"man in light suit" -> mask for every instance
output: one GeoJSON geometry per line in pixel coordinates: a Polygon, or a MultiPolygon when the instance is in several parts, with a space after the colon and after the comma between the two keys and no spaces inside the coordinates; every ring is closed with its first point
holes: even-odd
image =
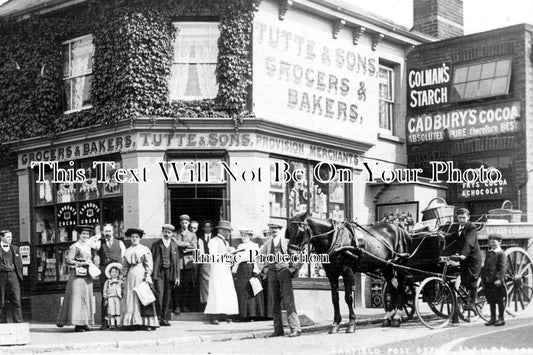
{"type": "MultiPolygon", "coordinates": [[[[284,308],[287,312],[288,321],[290,329],[289,337],[296,337],[301,335],[301,328],[299,318],[295,308],[294,295],[292,284],[292,278],[297,277],[302,264],[297,264],[280,262],[276,262],[268,264],[257,263],[262,276],[267,278],[267,282],[269,295],[269,300],[271,301],[274,326],[274,333],[270,336],[283,336],[284,332],[281,311],[281,303],[284,302],[284,308]]],[[[282,226],[278,223],[272,222],[268,225],[272,236],[260,249],[259,254],[268,255],[284,254],[288,252],[288,239],[284,238],[282,231],[282,226]]]]}
{"type": "Polygon", "coordinates": [[[179,285],[180,270],[179,265],[179,253],[177,244],[171,240],[172,233],[175,229],[173,225],[169,224],[162,225],[162,238],[153,243],[151,250],[153,261],[153,272],[152,276],[157,298],[157,307],[160,319],[161,326],[170,326],[169,321],[171,317],[170,311],[170,304],[172,291],[175,285],[179,285]]]}
{"type": "Polygon", "coordinates": [[[18,247],[11,245],[12,241],[12,233],[8,230],[2,230],[0,233],[0,323],[7,323],[7,318],[6,301],[9,296],[11,299],[13,310],[13,323],[19,323],[23,321],[22,315],[20,283],[23,279],[22,268],[22,261],[18,247]]]}

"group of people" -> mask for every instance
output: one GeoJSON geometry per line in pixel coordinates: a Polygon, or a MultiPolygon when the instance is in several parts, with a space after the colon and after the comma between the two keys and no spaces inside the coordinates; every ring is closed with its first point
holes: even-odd
{"type": "MultiPolygon", "coordinates": [[[[249,319],[271,313],[274,321],[274,336],[284,335],[281,313],[282,302],[287,313],[291,336],[299,336],[302,332],[295,307],[292,278],[296,277],[301,265],[283,263],[281,258],[272,258],[273,263],[265,264],[248,259],[252,251],[267,255],[286,254],[288,240],[282,237],[282,225],[269,223],[270,237],[261,247],[252,241],[253,231],[245,230],[242,234],[242,243],[235,249],[230,246],[230,237],[233,230],[230,222],[221,220],[216,227],[217,233],[213,233],[213,225],[210,221],[203,222],[203,234],[197,236],[198,223],[190,220],[189,215],[181,215],[179,231],[171,224],[162,225],[160,238],[150,248],[140,243],[145,231],[135,228],[126,229],[125,236],[131,240],[131,246],[127,249],[122,241],[114,238],[113,225],[107,224],[103,227],[101,238],[94,243],[90,242],[94,232],[93,227],[81,225],[76,227],[78,239],[67,251],[65,260],[70,269],[65,295],[57,320],[57,326],[74,325],[77,332],[88,331],[94,323],[93,294],[93,279],[98,278],[102,289],[102,329],[122,327],[152,330],[160,326],[168,326],[172,311],[186,310],[198,279],[200,304],[205,305],[204,313],[211,314],[211,324],[218,324],[227,316],[240,315],[241,319],[249,319]],[[194,262],[200,255],[223,256],[243,253],[239,263],[224,262],[200,263],[194,262]],[[146,284],[155,297],[155,302],[141,302],[142,284],[146,284]],[[266,287],[269,296],[264,298],[260,288],[253,286],[256,278],[266,287]]],[[[468,209],[460,208],[457,212],[458,225],[452,232],[459,248],[457,258],[460,262],[461,283],[469,292],[469,302],[463,306],[467,309],[475,307],[479,277],[483,284],[487,301],[490,306],[491,318],[485,325],[504,326],[506,257],[501,247],[502,236],[495,234],[489,235],[489,248],[483,266],[476,225],[469,221],[470,215],[468,209]]],[[[4,229],[0,234],[0,322],[6,322],[6,300],[9,296],[13,305],[13,322],[22,322],[20,283],[22,279],[22,264],[18,249],[12,245],[12,233],[4,229]]]]}
{"type": "Polygon", "coordinates": [[[204,313],[209,314],[212,325],[230,319],[248,320],[265,316],[265,304],[271,307],[275,331],[273,336],[284,335],[281,311],[283,302],[287,311],[291,331],[290,336],[298,336],[302,333],[296,311],[291,279],[296,276],[301,265],[275,263],[262,265],[249,258],[255,253],[272,254],[287,252],[287,241],[280,233],[282,226],[274,223],[269,224],[271,236],[261,248],[251,240],[254,233],[250,230],[242,230],[242,243],[236,248],[230,247],[230,237],[233,230],[231,222],[221,220],[215,228],[218,233],[213,233],[213,224],[208,221],[203,223],[203,235],[196,236],[198,223],[191,221],[189,215],[180,215],[180,230],[169,224],[162,225],[160,238],[155,241],[150,248],[140,243],[144,233],[142,229],[130,228],[125,233],[132,243],[127,249],[122,241],[114,238],[112,225],[107,224],[103,227],[101,238],[95,243],[89,242],[94,230],[89,226],[77,226],[78,240],[67,250],[65,262],[71,268],[65,294],[57,320],[57,326],[73,325],[76,332],[89,331],[94,323],[93,294],[93,280],[98,277],[102,290],[102,329],[138,329],[153,330],[160,326],[170,326],[171,312],[186,310],[195,284],[199,283],[200,304],[205,305],[204,313]],[[143,302],[147,286],[155,298],[154,302],[143,302]],[[215,262],[196,262],[207,253],[215,262]],[[268,297],[263,298],[262,285],[268,290],[268,297]],[[241,253],[240,257],[223,258],[241,253]]]}

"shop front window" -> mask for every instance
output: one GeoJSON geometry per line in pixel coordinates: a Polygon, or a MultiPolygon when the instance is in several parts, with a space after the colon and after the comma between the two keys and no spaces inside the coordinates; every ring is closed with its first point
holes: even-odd
{"type": "Polygon", "coordinates": [[[122,192],[119,184],[111,178],[112,170],[121,167],[121,162],[116,160],[114,169],[106,169],[107,178],[105,183],[97,183],[97,177],[100,171],[92,167],[92,161],[76,162],[73,166],[68,164],[58,166],[63,169],[84,170],[85,178],[83,182],[77,183],[53,183],[53,172],[48,166],[43,177],[43,181],[38,181],[37,167],[32,175],[34,198],[33,214],[34,226],[31,239],[35,249],[36,283],[48,283],[64,281],[68,280],[68,270],[65,263],[66,252],[72,243],[79,239],[74,227],[79,224],[92,225],[95,229],[95,234],[100,233],[100,226],[106,223],[111,223],[114,227],[115,237],[121,237],[123,230],[123,211],[122,192]]]}
{"type": "MultiPolygon", "coordinates": [[[[310,216],[323,219],[331,219],[335,221],[344,221],[349,215],[348,210],[349,202],[348,184],[336,181],[330,182],[332,170],[331,165],[276,159],[271,159],[270,190],[270,215],[271,219],[289,220],[296,215],[307,212],[310,216]],[[280,167],[286,166],[291,176],[294,176],[295,171],[299,171],[297,182],[292,179],[287,183],[275,181],[276,166],[280,167]]],[[[313,278],[320,277],[325,277],[325,271],[319,263],[303,264],[300,274],[301,278],[309,277],[313,278]]]]}

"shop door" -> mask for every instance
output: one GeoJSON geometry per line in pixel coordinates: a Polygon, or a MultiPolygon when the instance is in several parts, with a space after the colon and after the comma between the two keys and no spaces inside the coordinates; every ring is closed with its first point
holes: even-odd
{"type": "Polygon", "coordinates": [[[200,226],[198,231],[201,231],[202,222],[206,220],[211,220],[215,225],[221,219],[228,219],[227,209],[228,211],[226,192],[225,186],[202,186],[197,185],[192,187],[179,187],[171,188],[170,193],[171,204],[170,217],[170,222],[179,229],[179,216],[183,214],[189,215],[191,219],[199,222],[200,226]]]}

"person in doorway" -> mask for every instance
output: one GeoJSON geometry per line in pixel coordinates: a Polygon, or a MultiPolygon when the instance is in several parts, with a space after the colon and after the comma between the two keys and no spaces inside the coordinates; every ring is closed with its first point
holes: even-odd
{"type": "MultiPolygon", "coordinates": [[[[207,303],[209,291],[209,282],[211,265],[208,263],[199,263],[198,266],[198,277],[199,293],[200,307],[202,312],[204,310],[207,303]]],[[[213,237],[213,225],[211,221],[204,221],[202,229],[203,233],[200,234],[198,238],[198,256],[209,254],[208,244],[213,237]]]]}
{"type": "Polygon", "coordinates": [[[12,245],[12,233],[8,230],[2,230],[0,233],[0,323],[7,323],[7,312],[6,301],[10,297],[12,305],[12,315],[14,323],[19,323],[23,321],[22,315],[20,283],[23,279],[22,266],[22,262],[18,248],[12,245]]]}
{"type": "Polygon", "coordinates": [[[64,298],[62,302],[57,320],[57,326],[62,327],[65,325],[75,325],[74,331],[83,332],[91,330],[89,326],[94,324],[93,293],[93,281],[91,276],[88,271],[89,267],[93,263],[91,247],[89,240],[93,231],[92,227],[85,225],[80,225],[75,228],[78,234],[78,241],[71,245],[66,254],[66,264],[70,267],[70,271],[64,298]]]}
{"type": "MultiPolygon", "coordinates": [[[[112,263],[121,263],[126,249],[123,241],[114,238],[114,229],[112,224],[108,223],[103,226],[102,235],[97,244],[97,258],[101,271],[99,278],[101,288],[103,291],[104,285],[108,278],[105,271],[108,265],[112,263]]],[[[102,324],[100,329],[103,330],[109,328],[110,324],[108,322],[106,315],[106,308],[104,305],[105,300],[102,296],[101,309],[101,314],[102,324]]]]}
{"type": "Polygon", "coordinates": [[[259,291],[256,295],[250,281],[253,278],[257,278],[259,271],[256,263],[252,259],[259,251],[259,245],[251,241],[253,234],[253,230],[243,230],[241,238],[243,242],[237,246],[237,251],[240,257],[233,267],[233,272],[236,273],[235,286],[239,307],[239,316],[241,321],[251,320],[255,318],[264,316],[264,310],[263,291],[259,291]]]}
{"type": "Polygon", "coordinates": [[[172,292],[175,286],[179,285],[180,274],[179,261],[179,253],[177,244],[170,238],[175,229],[173,225],[169,224],[162,225],[161,239],[154,242],[151,249],[154,263],[153,277],[154,285],[156,292],[158,313],[160,318],[160,326],[170,326],[170,305],[172,292]]]}
{"type": "Polygon", "coordinates": [[[455,257],[460,261],[460,267],[461,285],[469,292],[468,303],[462,307],[466,310],[474,310],[477,296],[477,284],[482,264],[482,256],[477,236],[477,226],[473,223],[469,222],[470,216],[468,209],[460,207],[457,211],[457,219],[459,223],[456,229],[451,233],[460,248],[460,252],[455,257]]]}
{"type": "Polygon", "coordinates": [[[194,262],[194,252],[197,248],[198,243],[196,235],[189,230],[190,218],[188,215],[184,214],[179,217],[180,224],[180,228],[174,240],[179,248],[179,254],[180,274],[181,278],[179,286],[174,291],[174,313],[178,314],[181,312],[190,312],[190,308],[193,303],[193,297],[195,285],[195,274],[196,268],[194,262]]]}
{"type": "MultiPolygon", "coordinates": [[[[292,284],[292,278],[297,277],[301,264],[278,262],[279,258],[273,258],[275,262],[264,264],[259,262],[258,267],[261,273],[267,280],[270,304],[272,305],[272,311],[274,326],[274,332],[270,336],[284,336],[284,331],[281,312],[281,304],[284,303],[284,308],[287,312],[288,321],[290,329],[289,337],[296,337],[301,335],[301,328],[299,318],[295,308],[294,295],[292,284]]],[[[279,223],[271,222],[269,228],[272,235],[261,248],[259,254],[270,255],[276,255],[283,256],[288,250],[288,240],[283,237],[282,227],[279,223]]]]}
{"type": "Polygon", "coordinates": [[[504,317],[505,309],[505,301],[506,291],[504,283],[505,281],[505,275],[507,268],[507,258],[504,251],[500,248],[502,237],[498,234],[492,234],[488,236],[490,250],[487,253],[483,267],[481,271],[481,278],[485,292],[488,305],[489,303],[491,316],[490,320],[485,323],[486,326],[494,325],[495,326],[501,326],[505,325],[504,317]],[[496,304],[498,307],[498,319],[496,319],[496,304]]]}
{"type": "MultiPolygon", "coordinates": [[[[205,314],[210,314],[212,324],[218,325],[220,320],[225,316],[227,317],[238,313],[238,302],[231,270],[231,263],[221,260],[211,263],[211,271],[209,283],[209,295],[206,307],[204,311],[205,314]]],[[[221,220],[216,228],[218,232],[217,236],[211,239],[208,246],[210,255],[217,261],[218,258],[222,259],[223,256],[233,252],[233,248],[230,247],[228,242],[232,229],[230,221],[221,220]]]]}

